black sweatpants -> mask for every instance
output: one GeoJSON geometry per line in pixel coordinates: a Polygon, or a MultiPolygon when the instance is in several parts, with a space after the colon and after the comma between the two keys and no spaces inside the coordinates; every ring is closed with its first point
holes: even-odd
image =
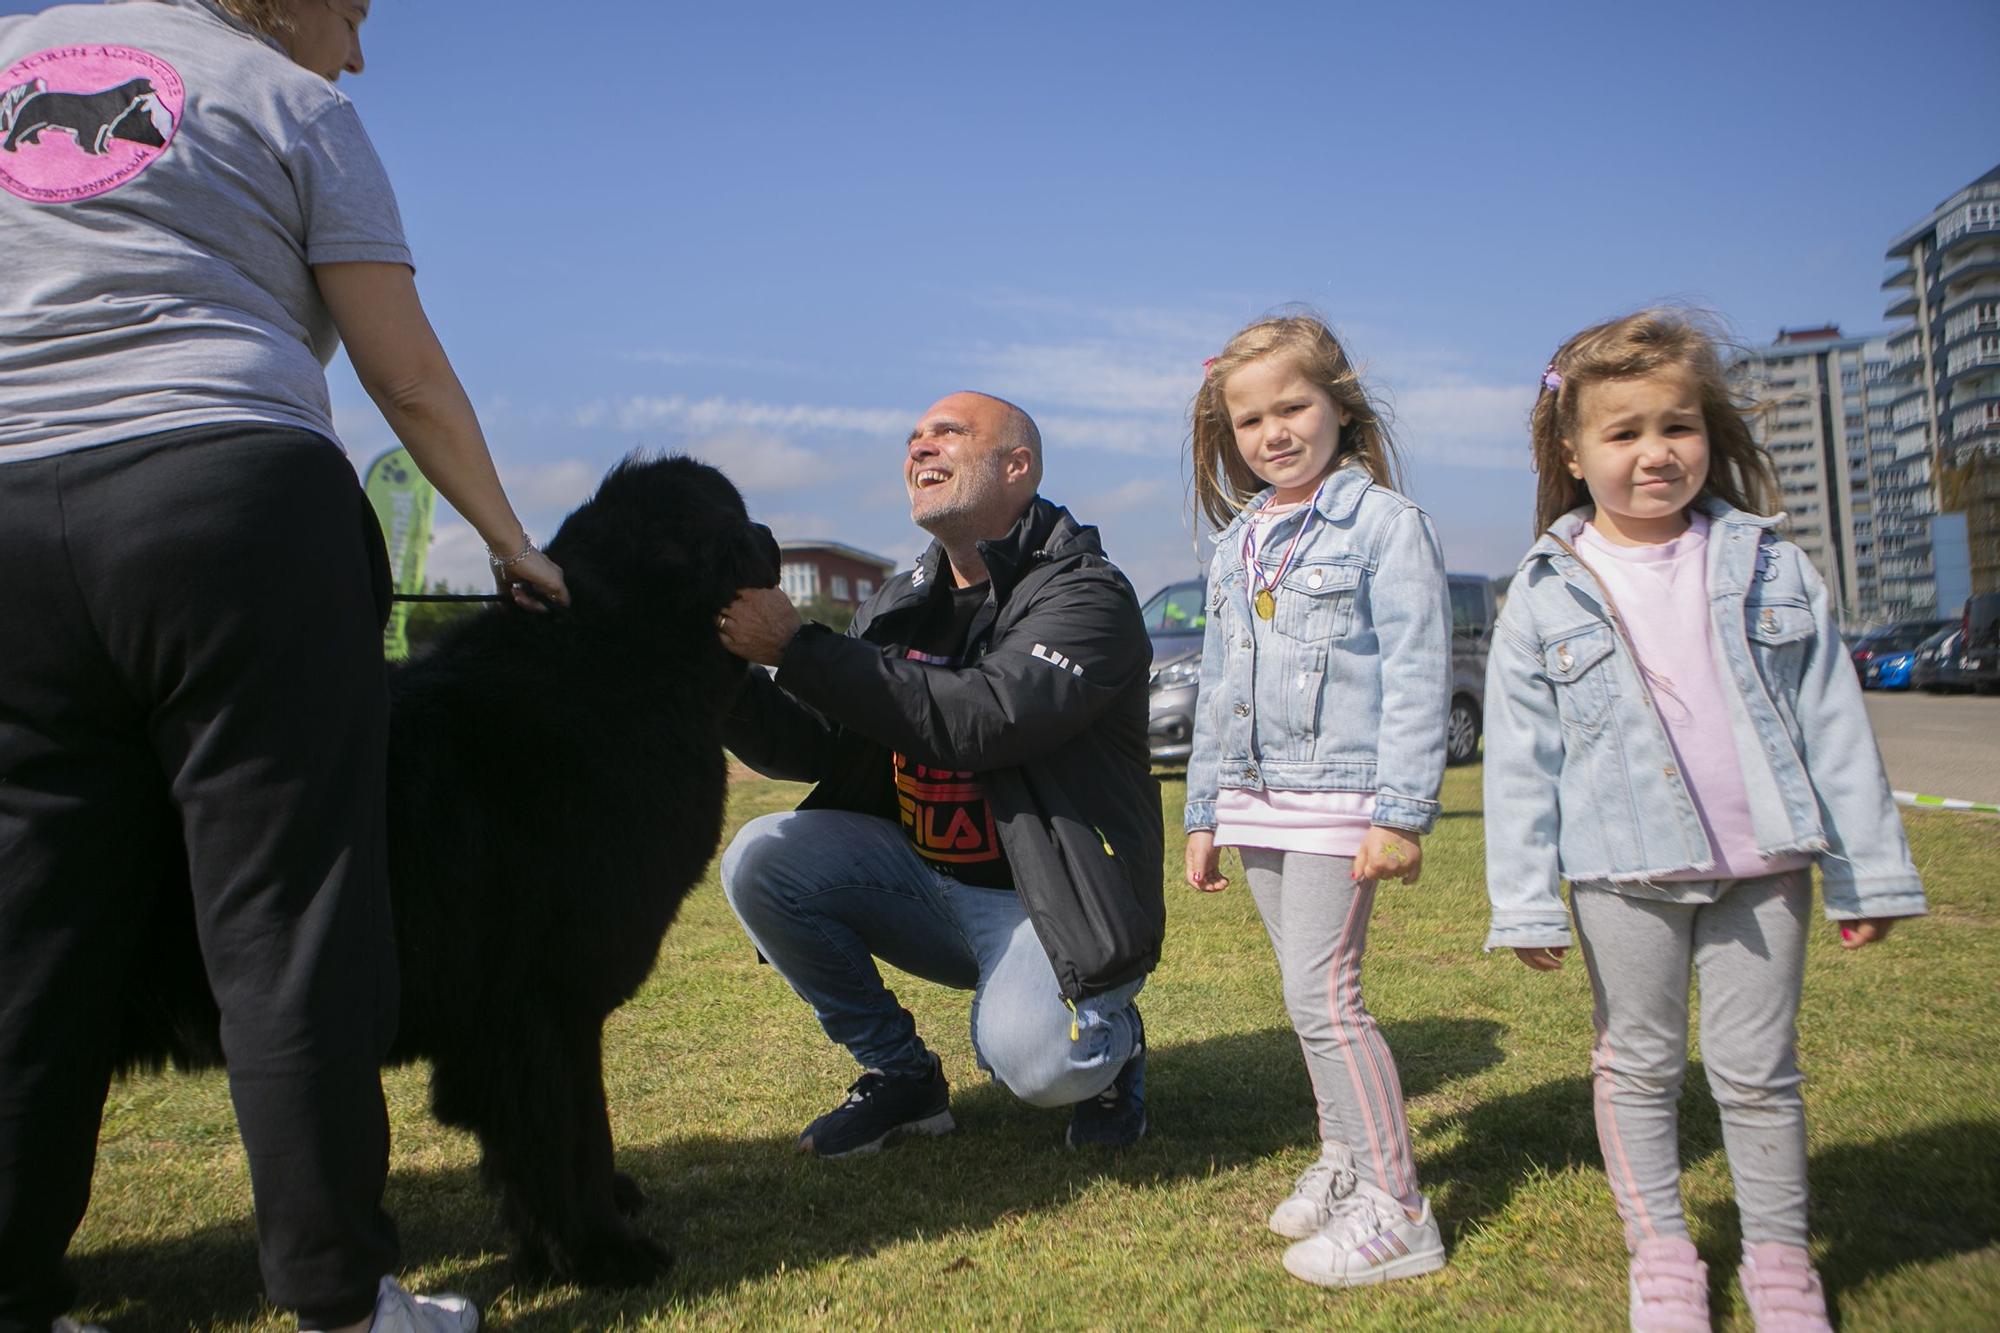
{"type": "Polygon", "coordinates": [[[247,424],[178,431],[0,467],[0,1333],[43,1333],[73,1298],[61,1259],[85,1210],[116,1035],[120,979],[138,949],[150,894],[192,891],[203,962],[220,1008],[230,1087],[251,1171],[263,1274],[269,1299],[322,1328],[366,1317],[378,1279],[398,1266],[395,1230],[381,1207],[389,1138],[378,1069],[395,1029],[397,987],[385,853],[387,696],[380,635],[390,593],[382,538],[352,469],[336,445],[308,433],[247,424]]]}

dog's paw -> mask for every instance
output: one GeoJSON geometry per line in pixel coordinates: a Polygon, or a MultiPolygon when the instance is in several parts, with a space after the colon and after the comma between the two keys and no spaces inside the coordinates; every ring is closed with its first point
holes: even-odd
{"type": "Polygon", "coordinates": [[[572,1258],[571,1270],[564,1276],[580,1285],[595,1287],[633,1287],[649,1285],[666,1275],[673,1263],[672,1251],[644,1234],[629,1230],[619,1237],[602,1237],[572,1258]]]}
{"type": "Polygon", "coordinates": [[[612,1196],[614,1205],[619,1213],[627,1217],[637,1216],[645,1207],[649,1199],[644,1190],[632,1176],[624,1172],[614,1172],[612,1178],[612,1196]]]}

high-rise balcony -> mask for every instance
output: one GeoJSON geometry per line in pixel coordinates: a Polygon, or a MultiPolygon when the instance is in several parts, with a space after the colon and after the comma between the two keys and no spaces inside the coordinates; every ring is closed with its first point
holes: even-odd
{"type": "Polygon", "coordinates": [[[1949,350],[1946,361],[1946,373],[1950,376],[1955,376],[1975,367],[1987,365],[2000,365],[2000,334],[1985,334],[1949,350]]]}
{"type": "Polygon", "coordinates": [[[1918,279],[1917,271],[1907,258],[1890,264],[1881,285],[1881,290],[1886,292],[1913,288],[1918,279]]]}
{"type": "Polygon", "coordinates": [[[2000,332],[2000,299],[1980,301],[1956,313],[1946,320],[1944,327],[1944,339],[1947,344],[1971,334],[1982,332],[2000,332]]]}
{"type": "Polygon", "coordinates": [[[2000,431],[2000,400],[1986,402],[1954,412],[1950,422],[1950,437],[1956,442],[1963,442],[1983,433],[2000,431]]]}
{"type": "Polygon", "coordinates": [[[1938,220],[1935,233],[1937,249],[1942,252],[1968,238],[1976,238],[1984,234],[2000,233],[2000,199],[1989,197],[1972,199],[1947,213],[1938,220]]]}
{"type": "Polygon", "coordinates": [[[1982,240],[1963,252],[1952,256],[1943,266],[1937,281],[1947,289],[1947,297],[1955,285],[1966,283],[1975,278],[2000,273],[2000,241],[1982,240]]]}

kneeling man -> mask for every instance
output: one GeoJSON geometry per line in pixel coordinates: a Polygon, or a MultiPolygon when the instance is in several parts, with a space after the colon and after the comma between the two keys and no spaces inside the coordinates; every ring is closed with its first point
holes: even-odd
{"type": "Polygon", "coordinates": [[[1159,957],[1164,928],[1162,814],[1146,738],[1150,646],[1131,585],[1105,558],[1094,531],[1036,493],[1042,471],[1040,432],[1024,411],[990,395],[958,392],[932,406],[910,435],[903,469],[914,521],[936,539],[913,570],[889,581],[858,611],[847,636],[801,620],[779,590],[747,590],[718,618],[723,644],[742,658],[778,668],[774,678],[752,671],[725,733],[733,753],[765,775],[817,783],[798,810],[750,821],[723,854],[722,879],[729,901],[752,941],[864,1070],[842,1103],[804,1129],[799,1148],[828,1158],[875,1151],[894,1133],[943,1133],[952,1128],[943,1069],[881,977],[876,960],[972,994],[971,1032],[979,1067],[1034,1106],[1071,1106],[1068,1144],[1130,1145],[1145,1132],[1144,1033],[1134,998],[1159,957]]]}

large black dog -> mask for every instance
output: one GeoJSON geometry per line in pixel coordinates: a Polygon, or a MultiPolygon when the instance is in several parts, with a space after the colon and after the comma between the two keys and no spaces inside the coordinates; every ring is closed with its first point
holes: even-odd
{"type": "MultiPolygon", "coordinates": [[[[678,457],[620,463],[547,545],[572,590],[573,609],[537,616],[506,607],[476,616],[392,680],[389,832],[393,904],[402,979],[401,1023],[393,1059],[430,1059],[434,1115],[479,1137],[484,1178],[500,1193],[519,1262],[531,1270],[590,1284],[639,1284],[658,1276],[671,1257],[626,1220],[642,1201],[636,1184],[615,1172],[600,1064],[604,1018],[634,994],[654,966],[662,936],[718,846],[727,792],[720,723],[745,667],[719,646],[714,619],[740,588],[776,584],[778,548],[721,472],[678,457]]],[[[124,1047],[127,1066],[217,1063],[216,1011],[202,976],[186,895],[164,895],[145,971],[132,982],[124,1047]]]]}

